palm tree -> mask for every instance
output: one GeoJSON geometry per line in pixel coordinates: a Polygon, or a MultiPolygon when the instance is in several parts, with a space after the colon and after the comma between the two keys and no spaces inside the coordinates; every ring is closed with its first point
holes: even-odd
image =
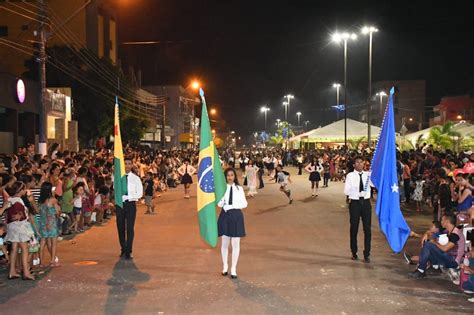
{"type": "Polygon", "coordinates": [[[435,147],[443,150],[450,149],[455,149],[455,137],[459,138],[462,136],[459,132],[453,130],[454,122],[448,121],[442,126],[438,126],[431,128],[429,134],[428,141],[434,145],[435,147]]]}
{"type": "Polygon", "coordinates": [[[358,149],[360,144],[361,144],[361,143],[366,137],[364,136],[359,138],[353,139],[348,139],[349,145],[352,149],[358,149]]]}

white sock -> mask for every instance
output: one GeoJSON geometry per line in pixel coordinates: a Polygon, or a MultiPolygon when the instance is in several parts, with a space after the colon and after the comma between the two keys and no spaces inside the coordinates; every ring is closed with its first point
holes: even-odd
{"type": "Polygon", "coordinates": [[[226,236],[222,236],[221,239],[221,253],[223,264],[223,272],[227,272],[228,270],[228,250],[230,243],[230,237],[226,236]]]}
{"type": "Polygon", "coordinates": [[[439,268],[439,265],[432,265],[432,268],[436,270],[440,269],[439,268]]]}
{"type": "Polygon", "coordinates": [[[232,260],[231,275],[232,275],[236,276],[237,274],[236,270],[240,252],[240,237],[236,237],[231,239],[232,245],[232,260]]]}

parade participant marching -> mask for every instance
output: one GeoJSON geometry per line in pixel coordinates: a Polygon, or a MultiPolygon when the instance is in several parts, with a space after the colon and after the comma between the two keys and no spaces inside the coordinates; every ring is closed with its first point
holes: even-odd
{"type": "Polygon", "coordinates": [[[237,267],[240,251],[240,238],[245,236],[244,216],[241,210],[247,207],[247,203],[243,187],[239,185],[237,175],[235,170],[229,167],[224,173],[227,183],[227,189],[222,199],[219,201],[218,206],[222,208],[218,221],[218,236],[221,237],[221,252],[223,264],[222,276],[228,276],[228,251],[230,243],[232,244],[232,254],[231,277],[233,279],[237,279],[237,267]]]}
{"type": "Polygon", "coordinates": [[[288,187],[288,184],[292,182],[290,178],[290,174],[288,172],[284,171],[282,166],[278,165],[276,169],[277,173],[276,175],[277,181],[280,185],[280,191],[281,191],[287,196],[289,200],[289,204],[292,204],[293,200],[291,196],[291,191],[288,187]]]}
{"type": "Polygon", "coordinates": [[[309,174],[310,172],[309,181],[311,182],[312,196],[313,197],[314,197],[318,196],[317,191],[319,187],[319,183],[321,180],[321,176],[320,174],[323,169],[323,168],[319,161],[317,157],[313,157],[312,162],[305,167],[305,172],[306,170],[309,174]]]}
{"type": "Polygon", "coordinates": [[[264,188],[264,180],[263,182],[264,168],[265,168],[264,163],[262,160],[262,158],[259,154],[257,157],[257,160],[255,164],[258,168],[258,173],[259,185],[258,189],[260,189],[264,188]]]}
{"type": "Polygon", "coordinates": [[[122,179],[125,189],[126,189],[122,196],[123,208],[118,206],[116,210],[117,222],[117,226],[120,244],[121,246],[121,253],[120,257],[124,257],[127,259],[133,259],[132,253],[134,236],[134,227],[136,215],[136,202],[142,198],[143,194],[143,187],[140,178],[132,172],[132,160],[129,156],[124,159],[125,165],[125,175],[122,179]]]}
{"type": "Polygon", "coordinates": [[[251,197],[255,197],[253,196],[258,193],[257,190],[257,173],[259,169],[258,167],[254,165],[253,160],[249,160],[245,170],[246,172],[247,186],[248,184],[249,190],[247,196],[251,197]]]}
{"type": "Polygon", "coordinates": [[[190,197],[189,192],[190,194],[190,186],[193,182],[192,180],[192,176],[195,172],[196,174],[196,170],[193,166],[189,165],[190,161],[189,159],[184,159],[184,164],[180,167],[178,168],[178,172],[181,176],[181,182],[184,186],[185,192],[185,197],[183,198],[189,199],[190,197]]]}
{"type": "Polygon", "coordinates": [[[347,174],[345,183],[344,192],[348,197],[350,201],[349,205],[350,219],[350,244],[352,255],[352,260],[358,260],[357,251],[358,251],[357,242],[357,237],[360,219],[362,219],[364,234],[364,262],[368,263],[370,262],[371,238],[371,214],[370,192],[368,176],[369,178],[369,172],[364,171],[364,161],[362,157],[356,157],[354,161],[354,171],[347,174]]]}
{"type": "Polygon", "coordinates": [[[118,99],[116,99],[115,111],[114,134],[115,141],[114,144],[114,188],[116,211],[116,221],[121,251],[120,257],[125,257],[125,259],[133,259],[132,253],[134,236],[134,227],[136,215],[136,202],[142,198],[143,192],[143,187],[140,178],[132,172],[132,157],[123,158],[123,153],[120,128],[118,99]]]}

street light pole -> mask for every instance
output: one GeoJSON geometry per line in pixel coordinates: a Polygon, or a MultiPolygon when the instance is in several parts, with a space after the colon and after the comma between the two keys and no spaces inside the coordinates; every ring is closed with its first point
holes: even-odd
{"type": "Polygon", "coordinates": [[[261,112],[265,113],[264,114],[265,128],[265,132],[267,128],[267,112],[271,109],[268,107],[264,106],[262,107],[261,108],[261,112]]]}
{"type": "Polygon", "coordinates": [[[289,103],[285,101],[284,103],[283,101],[283,104],[285,108],[285,121],[288,121],[288,107],[289,103]]]}
{"type": "Polygon", "coordinates": [[[296,113],[298,121],[298,126],[300,126],[300,116],[303,114],[300,112],[298,112],[296,113]]]}
{"type": "Polygon", "coordinates": [[[371,145],[371,127],[370,129],[371,122],[370,124],[371,118],[371,108],[372,86],[372,50],[373,34],[374,32],[378,32],[378,29],[372,26],[368,27],[367,26],[362,29],[362,33],[365,34],[369,34],[369,67],[368,84],[368,88],[367,111],[367,123],[368,145],[369,149],[371,145]]]}
{"type": "MultiPolygon", "coordinates": [[[[339,91],[340,93],[340,86],[342,86],[338,83],[334,83],[333,86],[335,89],[336,87],[336,102],[337,104],[335,105],[339,106],[340,104],[340,96],[339,91]]],[[[336,109],[337,120],[339,120],[339,110],[337,106],[336,109]]]]}
{"type": "Polygon", "coordinates": [[[344,39],[344,143],[346,149],[347,147],[347,39],[348,38],[344,39]]]}
{"type": "Polygon", "coordinates": [[[357,35],[353,33],[343,32],[345,33],[336,33],[332,35],[332,40],[337,43],[338,43],[342,40],[343,40],[344,46],[344,144],[347,149],[347,109],[348,105],[347,98],[347,43],[349,39],[353,40],[357,39],[357,35]]]}
{"type": "Polygon", "coordinates": [[[46,127],[47,121],[45,104],[46,90],[46,39],[44,27],[44,21],[46,12],[45,5],[43,0],[38,0],[39,10],[38,14],[38,18],[41,22],[39,25],[39,34],[40,38],[39,43],[39,70],[40,86],[39,119],[39,134],[38,153],[42,155],[47,155],[47,140],[46,127]]]}

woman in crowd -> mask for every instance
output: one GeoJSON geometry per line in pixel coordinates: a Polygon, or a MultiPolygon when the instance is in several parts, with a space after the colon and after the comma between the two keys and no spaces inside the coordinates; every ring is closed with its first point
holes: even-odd
{"type": "Polygon", "coordinates": [[[470,214],[469,212],[473,204],[474,199],[472,195],[474,189],[470,182],[469,183],[470,174],[460,173],[456,175],[456,184],[458,188],[458,193],[454,195],[457,202],[457,206],[456,208],[458,223],[465,223],[469,221],[470,214]]]}
{"type": "Polygon", "coordinates": [[[30,267],[28,262],[29,254],[28,244],[34,237],[34,233],[30,224],[29,221],[28,211],[22,199],[22,198],[26,193],[25,184],[21,182],[17,181],[15,183],[6,189],[9,195],[7,213],[7,235],[4,241],[12,243],[12,247],[10,255],[10,262],[9,279],[21,278],[16,269],[16,262],[19,247],[21,250],[21,264],[23,272],[23,280],[36,280],[30,271],[30,267]]]}
{"type": "Polygon", "coordinates": [[[305,168],[305,172],[306,170],[309,174],[310,172],[309,180],[311,183],[312,196],[313,198],[317,196],[318,196],[317,191],[319,187],[319,183],[321,180],[321,176],[320,174],[323,169],[323,168],[319,161],[317,157],[313,157],[311,164],[310,162],[305,168]]]}
{"type": "Polygon", "coordinates": [[[221,252],[223,264],[222,275],[227,277],[228,273],[228,253],[230,242],[232,245],[232,254],[231,277],[233,279],[237,279],[237,267],[240,251],[240,241],[241,237],[245,237],[245,230],[243,214],[241,210],[247,207],[247,202],[245,196],[244,189],[239,184],[236,172],[233,168],[227,168],[224,174],[227,181],[227,189],[222,199],[218,202],[218,206],[222,208],[218,221],[218,234],[221,239],[221,252]]]}
{"type": "Polygon", "coordinates": [[[254,197],[254,195],[258,193],[257,190],[257,173],[259,169],[258,167],[254,165],[253,160],[250,159],[246,167],[245,171],[247,180],[247,184],[249,188],[249,190],[247,196],[250,197],[254,197]]]}
{"type": "Polygon", "coordinates": [[[180,174],[181,178],[181,182],[184,186],[185,194],[185,198],[188,199],[190,198],[190,186],[193,182],[192,177],[196,172],[196,169],[191,165],[190,164],[190,160],[186,158],[185,160],[184,158],[184,164],[179,167],[178,170],[179,175],[180,174]]]}
{"type": "Polygon", "coordinates": [[[39,232],[41,237],[40,246],[40,260],[44,266],[44,249],[46,244],[51,257],[51,261],[50,265],[53,267],[59,266],[59,260],[56,253],[57,245],[57,238],[59,235],[57,220],[60,213],[60,208],[57,200],[53,195],[53,185],[49,182],[44,182],[41,186],[41,190],[38,202],[40,209],[39,232]]]}

